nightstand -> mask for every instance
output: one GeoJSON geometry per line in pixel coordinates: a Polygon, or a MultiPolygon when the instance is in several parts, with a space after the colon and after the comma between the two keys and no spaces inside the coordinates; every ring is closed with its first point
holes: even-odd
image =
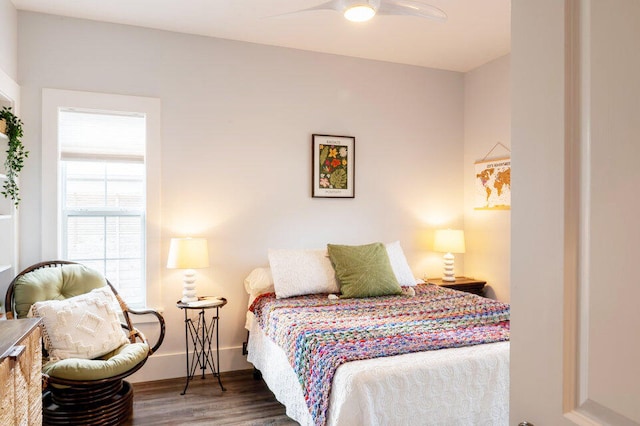
{"type": "Polygon", "coordinates": [[[484,296],[484,287],[487,281],[477,280],[472,278],[462,277],[456,277],[455,281],[444,281],[441,279],[428,279],[427,283],[470,293],[485,297],[484,296]]]}
{"type": "Polygon", "coordinates": [[[187,374],[185,387],[181,395],[186,393],[189,383],[195,376],[196,368],[201,370],[201,379],[205,378],[206,369],[209,368],[213,377],[217,378],[219,384],[222,391],[226,390],[223,386],[220,376],[219,343],[218,337],[219,329],[219,310],[227,304],[227,299],[221,298],[199,297],[197,302],[190,303],[177,302],[176,306],[184,311],[186,355],[186,368],[187,374]],[[211,311],[211,318],[207,320],[205,311],[211,311]],[[215,360],[213,356],[213,350],[212,345],[215,340],[215,360]]]}

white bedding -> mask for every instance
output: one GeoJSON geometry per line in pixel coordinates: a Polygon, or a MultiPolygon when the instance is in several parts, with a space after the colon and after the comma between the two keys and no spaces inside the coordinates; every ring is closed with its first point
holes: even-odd
{"type": "MultiPolygon", "coordinates": [[[[332,387],[326,424],[351,426],[364,425],[480,425],[495,426],[508,425],[509,371],[509,341],[469,347],[446,349],[344,363],[337,369],[332,387]]],[[[283,350],[262,332],[257,321],[249,321],[251,327],[248,348],[248,360],[261,371],[264,379],[279,401],[285,405],[287,415],[304,426],[313,424],[303,396],[303,392],[283,350]]]]}

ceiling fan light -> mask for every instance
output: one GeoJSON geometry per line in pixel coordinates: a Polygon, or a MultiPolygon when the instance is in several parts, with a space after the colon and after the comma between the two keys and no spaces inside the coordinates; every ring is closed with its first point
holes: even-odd
{"type": "Polygon", "coordinates": [[[375,9],[370,6],[366,5],[356,5],[346,9],[344,12],[344,17],[348,20],[354,22],[364,22],[370,20],[376,13],[375,9]]]}

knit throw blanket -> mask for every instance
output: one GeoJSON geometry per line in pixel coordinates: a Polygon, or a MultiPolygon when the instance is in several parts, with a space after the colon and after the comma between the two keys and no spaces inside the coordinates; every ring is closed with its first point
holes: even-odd
{"type": "Polygon", "coordinates": [[[415,296],[390,296],[370,298],[329,300],[326,294],[277,299],[273,293],[263,295],[256,299],[250,308],[255,315],[263,331],[285,351],[302,387],[307,406],[316,425],[325,425],[331,385],[336,369],[345,362],[416,352],[482,344],[509,340],[509,305],[477,296],[432,285],[419,285],[415,289],[415,296]]]}

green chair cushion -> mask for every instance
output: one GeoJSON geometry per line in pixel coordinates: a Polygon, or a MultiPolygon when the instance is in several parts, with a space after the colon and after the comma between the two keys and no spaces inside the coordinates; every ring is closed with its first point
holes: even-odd
{"type": "Polygon", "coordinates": [[[48,362],[43,367],[43,372],[51,377],[63,379],[84,381],[97,380],[113,377],[126,372],[130,370],[147,358],[149,351],[149,345],[142,343],[128,343],[109,353],[98,359],[89,360],[85,359],[71,358],[48,362]]]}
{"type": "Polygon", "coordinates": [[[106,280],[99,272],[78,264],[66,264],[60,266],[37,269],[21,276],[16,280],[14,288],[15,307],[18,318],[25,318],[32,304],[39,301],[52,300],[61,300],[87,293],[96,288],[106,286],[106,280]]]}

